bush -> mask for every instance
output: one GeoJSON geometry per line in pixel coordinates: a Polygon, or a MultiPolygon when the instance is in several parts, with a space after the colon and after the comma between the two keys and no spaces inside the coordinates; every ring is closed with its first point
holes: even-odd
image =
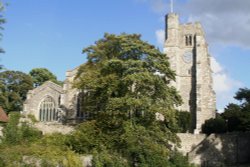
{"type": "Polygon", "coordinates": [[[178,132],[182,133],[186,133],[188,130],[189,132],[189,130],[191,126],[191,116],[190,112],[180,111],[178,111],[177,114],[177,120],[178,128],[178,132]]]}
{"type": "Polygon", "coordinates": [[[37,123],[38,122],[34,115],[29,114],[28,117],[32,122],[33,123],[37,123]]]}
{"type": "Polygon", "coordinates": [[[204,121],[206,122],[202,125],[202,132],[207,134],[216,133],[225,133],[227,130],[227,124],[225,120],[223,118],[219,117],[217,118],[212,118],[208,120],[204,121]]]}
{"type": "Polygon", "coordinates": [[[182,155],[181,153],[177,152],[173,152],[170,157],[169,162],[170,160],[170,167],[195,167],[194,165],[190,164],[189,165],[188,159],[187,157],[182,155]]]}
{"type": "Polygon", "coordinates": [[[11,112],[9,115],[9,121],[6,126],[3,130],[3,133],[2,142],[8,144],[15,144],[19,143],[20,139],[20,133],[18,129],[18,125],[20,117],[20,113],[16,112],[11,112]]]}
{"type": "Polygon", "coordinates": [[[42,137],[42,133],[36,129],[32,127],[28,124],[24,122],[19,125],[19,120],[21,116],[20,113],[16,112],[12,112],[14,113],[10,113],[9,116],[10,119],[6,126],[3,130],[3,134],[2,141],[3,143],[8,145],[12,145],[21,144],[19,143],[34,141],[42,137]]]}

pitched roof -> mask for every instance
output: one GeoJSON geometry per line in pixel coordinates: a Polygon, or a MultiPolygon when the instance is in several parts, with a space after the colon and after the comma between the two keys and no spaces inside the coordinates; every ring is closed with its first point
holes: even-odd
{"type": "Polygon", "coordinates": [[[8,122],[8,117],[0,105],[0,122],[8,122]]]}

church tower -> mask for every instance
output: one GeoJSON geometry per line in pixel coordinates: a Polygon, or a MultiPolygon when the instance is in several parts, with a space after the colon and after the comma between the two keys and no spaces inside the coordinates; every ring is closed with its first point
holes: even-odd
{"type": "Polygon", "coordinates": [[[182,98],[183,103],[178,109],[182,111],[186,111],[191,113],[192,127],[190,127],[190,131],[194,133],[201,133],[202,124],[208,119],[215,117],[216,103],[215,98],[215,94],[212,87],[212,73],[210,65],[210,56],[208,52],[208,46],[206,42],[204,32],[200,23],[194,23],[180,24],[178,15],[174,13],[166,14],[166,24],[165,37],[164,52],[169,59],[171,66],[172,70],[174,70],[176,74],[176,81],[172,83],[176,88],[179,92],[182,98]]]}

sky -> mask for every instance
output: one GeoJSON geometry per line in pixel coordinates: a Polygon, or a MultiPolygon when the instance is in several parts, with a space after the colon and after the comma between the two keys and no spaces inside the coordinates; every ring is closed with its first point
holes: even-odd
{"type": "MultiPolygon", "coordinates": [[[[4,12],[4,16],[7,21],[2,32],[3,36],[0,46],[2,46],[7,53],[0,55],[0,64],[3,64],[6,69],[22,71],[28,73],[31,69],[41,67],[47,68],[57,76],[59,80],[64,80],[66,71],[74,68],[86,62],[86,55],[82,55],[82,49],[94,43],[99,39],[103,37],[104,33],[137,33],[142,35],[142,39],[162,49],[164,41],[164,16],[170,12],[170,0],[76,0],[72,1],[66,0],[5,0],[8,4],[4,12]]],[[[214,88],[217,98],[217,108],[220,113],[226,105],[231,102],[235,102],[233,98],[235,93],[239,88],[246,87],[250,88],[250,78],[248,74],[250,70],[250,0],[174,0],[174,12],[179,14],[182,23],[189,22],[200,21],[204,28],[211,56],[211,64],[213,72],[214,84],[214,88]]]]}

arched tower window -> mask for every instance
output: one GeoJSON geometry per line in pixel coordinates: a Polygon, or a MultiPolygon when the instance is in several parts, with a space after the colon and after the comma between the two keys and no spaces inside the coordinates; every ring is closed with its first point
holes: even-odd
{"type": "Polygon", "coordinates": [[[56,106],[55,102],[52,97],[48,96],[42,101],[41,105],[40,103],[39,112],[39,120],[43,122],[47,122],[56,121],[57,119],[57,115],[56,106]]]}

